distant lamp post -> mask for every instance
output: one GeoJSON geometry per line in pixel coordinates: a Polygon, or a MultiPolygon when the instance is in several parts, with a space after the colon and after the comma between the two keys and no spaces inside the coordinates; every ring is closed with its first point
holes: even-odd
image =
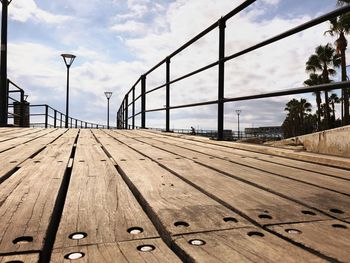
{"type": "Polygon", "coordinates": [[[68,128],[68,124],[69,108],[69,69],[72,64],[77,56],[70,54],[62,54],[61,56],[63,57],[65,64],[67,68],[67,85],[66,102],[66,109],[65,124],[65,128],[68,128]]]}
{"type": "Polygon", "coordinates": [[[236,113],[238,117],[238,141],[240,138],[240,119],[239,119],[241,112],[241,110],[235,110],[236,113]]]}
{"type": "Polygon", "coordinates": [[[104,92],[107,99],[107,129],[109,129],[109,101],[112,95],[112,92],[104,92]]]}

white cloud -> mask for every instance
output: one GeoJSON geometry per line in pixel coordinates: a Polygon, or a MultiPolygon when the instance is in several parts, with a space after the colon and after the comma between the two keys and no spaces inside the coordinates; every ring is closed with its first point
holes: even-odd
{"type": "Polygon", "coordinates": [[[277,5],[280,1],[281,0],[263,0],[261,1],[267,4],[273,5],[277,5]]]}
{"type": "Polygon", "coordinates": [[[61,15],[56,15],[41,9],[38,7],[34,0],[17,0],[12,2],[11,7],[9,10],[9,16],[11,19],[16,20],[22,22],[26,22],[29,20],[42,21],[46,23],[55,24],[59,24],[66,21],[70,19],[70,17],[61,15]]]}
{"type": "Polygon", "coordinates": [[[130,20],[124,23],[117,24],[111,27],[111,30],[118,32],[124,33],[128,33],[137,34],[145,33],[145,24],[143,23],[138,22],[130,20]]]}

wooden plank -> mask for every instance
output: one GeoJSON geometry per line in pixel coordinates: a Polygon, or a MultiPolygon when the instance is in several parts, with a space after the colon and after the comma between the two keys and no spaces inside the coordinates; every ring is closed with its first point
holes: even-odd
{"type": "Polygon", "coordinates": [[[65,205],[56,238],[54,248],[71,247],[85,245],[107,243],[137,239],[159,237],[157,231],[140,206],[128,187],[124,182],[109,158],[103,151],[89,130],[81,130],[77,145],[71,177],[66,199],[65,205]],[[82,232],[88,234],[85,238],[78,240],[71,239],[70,236],[77,232],[82,232]],[[141,228],[141,233],[129,233],[133,228],[137,230],[141,228]]]}
{"type": "Polygon", "coordinates": [[[334,220],[326,221],[304,223],[279,225],[268,227],[272,230],[292,240],[305,246],[316,250],[323,254],[327,255],[341,262],[350,262],[350,224],[334,220]]]}
{"type": "MultiPolygon", "coordinates": [[[[222,174],[202,166],[190,160],[180,158],[176,155],[157,149],[146,144],[138,144],[134,142],[132,145],[136,150],[141,151],[146,155],[173,172],[188,182],[198,187],[217,200],[221,200],[234,209],[243,213],[250,218],[261,225],[270,224],[276,224],[280,223],[310,221],[324,219],[330,219],[329,217],[322,215],[311,216],[301,213],[307,210],[317,214],[317,211],[311,210],[306,207],[294,202],[240,181],[226,176],[222,174]]],[[[118,137],[121,142],[130,142],[130,139],[118,137]]]]}
{"type": "Polygon", "coordinates": [[[226,153],[230,153],[234,154],[238,156],[249,157],[258,159],[273,163],[279,164],[290,167],[318,173],[350,180],[349,171],[345,169],[341,169],[327,166],[322,166],[322,170],[320,170],[320,165],[311,163],[299,160],[291,159],[284,157],[262,153],[249,151],[246,150],[236,149],[232,143],[227,145],[213,144],[211,140],[204,138],[204,140],[191,140],[184,138],[176,136],[170,133],[161,133],[144,130],[138,130],[133,132],[136,133],[141,137],[143,136],[157,138],[170,138],[174,141],[181,142],[188,145],[196,145],[205,147],[205,148],[217,150],[221,151],[224,158],[226,153]]]}
{"type": "MultiPolygon", "coordinates": [[[[138,153],[130,149],[123,149],[123,153],[130,155],[134,153],[137,157],[135,159],[117,162],[121,173],[140,201],[154,223],[155,222],[162,233],[167,239],[171,235],[203,231],[208,231],[241,227],[248,225],[247,221],[238,215],[202,193],[164,169],[157,164],[143,157],[143,160],[138,160],[138,153]],[[227,217],[232,217],[236,218],[238,222],[234,224],[223,220],[227,217]]],[[[99,136],[103,132],[99,131],[93,131],[93,133],[100,137],[100,141],[111,155],[114,159],[114,151],[120,151],[118,144],[105,145],[104,136],[99,136]]]]}
{"type": "Polygon", "coordinates": [[[198,136],[183,135],[179,135],[169,134],[171,136],[176,136],[187,139],[191,140],[204,142],[210,144],[228,146],[232,148],[244,150],[272,155],[285,157],[298,160],[311,162],[328,166],[332,166],[341,168],[350,169],[350,162],[349,158],[312,153],[298,150],[293,150],[262,145],[258,145],[245,143],[241,143],[220,141],[208,140],[210,139],[198,136]]]}
{"type": "Polygon", "coordinates": [[[1,142],[0,143],[0,152],[3,152],[14,147],[20,146],[20,145],[31,141],[32,140],[36,139],[53,132],[54,131],[56,131],[52,129],[48,130],[42,130],[36,133],[30,134],[26,136],[22,136],[15,138],[14,139],[1,142]]]}
{"type": "MultiPolygon", "coordinates": [[[[173,145],[166,144],[165,145],[152,139],[152,144],[160,148],[177,154],[185,158],[191,159],[198,163],[207,166],[227,175],[241,180],[245,182],[262,188],[271,192],[298,202],[311,208],[317,209],[322,211],[326,214],[339,219],[350,217],[350,201],[347,196],[324,189],[293,180],[257,170],[252,168],[237,164],[228,161],[217,159],[211,159],[207,155],[195,152],[173,145]]],[[[150,142],[150,139],[140,139],[140,141],[146,141],[150,142]]]]}
{"type": "Polygon", "coordinates": [[[14,129],[6,133],[0,133],[0,142],[15,138],[22,136],[25,136],[33,134],[41,131],[43,129],[25,128],[23,129],[14,129]]]}
{"type": "Polygon", "coordinates": [[[4,256],[0,256],[0,263],[37,263],[39,260],[39,254],[21,254],[17,255],[12,255],[4,256]]]}
{"type": "Polygon", "coordinates": [[[274,262],[278,263],[283,262],[327,262],[327,261],[285,241],[267,232],[257,228],[242,228],[239,229],[201,233],[178,236],[175,241],[176,250],[179,250],[183,254],[190,258],[190,262],[210,263],[215,262],[265,262],[269,263],[274,262]],[[206,242],[202,245],[198,245],[202,241],[206,242]],[[192,245],[193,241],[196,245],[192,245]]]}
{"type": "Polygon", "coordinates": [[[66,258],[73,253],[83,253],[83,257],[76,261],[78,262],[85,263],[125,263],[131,262],[134,263],[180,263],[181,261],[162,241],[161,239],[146,239],[144,240],[139,240],[116,243],[102,244],[69,248],[54,250],[51,259],[51,263],[59,263],[70,262],[72,261],[66,258]],[[141,247],[144,249],[151,248],[155,250],[144,252],[140,251],[141,247]]]}
{"type": "Polygon", "coordinates": [[[70,137],[61,137],[56,142],[56,146],[48,150],[56,157],[48,156],[39,160],[35,159],[27,163],[7,180],[1,184],[0,193],[0,249],[1,253],[12,253],[19,252],[38,251],[43,249],[43,245],[50,222],[52,216],[59,216],[52,214],[55,206],[57,197],[70,157],[70,150],[74,142],[74,138],[70,137]]]}
{"type": "Polygon", "coordinates": [[[20,167],[24,161],[25,161],[36,153],[41,150],[45,147],[51,142],[63,134],[67,130],[61,129],[47,134],[30,142],[20,145],[16,147],[5,152],[0,153],[0,183],[6,178],[8,174],[16,170],[16,168],[20,167]]]}
{"type": "MultiPolygon", "coordinates": [[[[297,180],[308,183],[331,190],[349,195],[350,195],[350,181],[339,178],[335,178],[331,176],[321,175],[319,173],[311,172],[306,171],[295,168],[288,167],[278,164],[267,162],[263,160],[258,160],[251,157],[241,156],[234,154],[228,153],[224,153],[220,150],[212,149],[201,146],[179,142],[168,139],[159,138],[158,141],[167,143],[171,145],[175,145],[194,151],[225,160],[229,160],[235,163],[244,165],[256,169],[264,171],[278,175],[288,178],[297,180]]],[[[346,171],[349,179],[350,177],[350,171],[346,171]]],[[[322,166],[319,165],[319,169],[322,170],[322,166]]]]}

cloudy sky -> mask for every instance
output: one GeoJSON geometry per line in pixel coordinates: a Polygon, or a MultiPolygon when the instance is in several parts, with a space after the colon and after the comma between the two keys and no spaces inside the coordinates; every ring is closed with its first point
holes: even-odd
{"type": "MultiPolygon", "coordinates": [[[[29,96],[28,100],[33,104],[46,103],[61,111],[65,111],[65,66],[59,54],[69,52],[78,56],[71,69],[70,104],[70,116],[103,124],[106,120],[106,99],[103,91],[113,91],[111,102],[111,121],[115,126],[115,116],[124,95],[141,75],[164,58],[182,44],[243,2],[242,0],[111,0],[13,0],[9,8],[8,49],[8,77],[23,88],[29,96]]],[[[231,61],[227,63],[225,72],[226,98],[302,86],[303,81],[308,78],[305,72],[305,62],[319,44],[333,43],[335,39],[323,35],[329,26],[327,22],[295,36],[231,61]]],[[[239,15],[228,21],[226,35],[226,56],[289,29],[336,8],[335,0],[259,0],[239,15]]],[[[280,125],[284,118],[283,108],[288,98],[225,104],[225,129],[236,129],[235,109],[242,109],[241,120],[243,127],[280,125]]],[[[215,30],[173,59],[171,65],[171,78],[175,78],[217,60],[218,54],[218,30],[215,30]]],[[[216,67],[171,86],[171,105],[217,99],[217,69],[216,67]]],[[[216,129],[216,105],[185,110],[176,110],[171,113],[171,128],[188,128],[192,126],[208,129],[216,129]]],[[[147,90],[165,82],[165,67],[163,66],[147,77],[147,90]]],[[[147,97],[147,109],[165,105],[165,91],[159,91],[147,97]]],[[[164,127],[164,113],[153,113],[147,115],[147,126],[156,127],[164,127]]],[[[141,87],[137,86],[137,94],[141,87]]]]}

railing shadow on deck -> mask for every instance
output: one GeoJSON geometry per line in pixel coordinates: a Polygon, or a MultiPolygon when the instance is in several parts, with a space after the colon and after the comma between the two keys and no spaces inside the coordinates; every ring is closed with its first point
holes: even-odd
{"type": "Polygon", "coordinates": [[[193,38],[161,61],[141,76],[125,95],[117,113],[117,127],[122,129],[137,128],[135,124],[135,117],[141,116],[140,128],[151,128],[146,126],[146,113],[166,111],[165,124],[165,131],[170,133],[170,110],[216,104],[218,109],[217,124],[217,139],[221,140],[224,139],[224,104],[228,102],[242,101],[306,93],[343,89],[350,87],[349,81],[318,85],[310,87],[303,87],[290,89],[255,95],[230,98],[225,98],[225,83],[224,79],[225,63],[246,54],[284,39],[327,21],[340,15],[350,11],[350,6],[343,7],[312,20],[259,43],[250,47],[225,57],[225,34],[226,22],[234,16],[242,11],[255,2],[257,0],[248,0],[243,3],[193,38]],[[171,59],[216,28],[219,28],[219,49],[218,60],[210,64],[175,79],[170,80],[171,59]],[[170,85],[212,68],[218,66],[218,84],[217,88],[218,94],[218,99],[196,103],[170,106],[170,85]],[[165,83],[159,86],[146,91],[146,80],[148,75],[164,64],[166,65],[165,79],[165,83]],[[146,95],[150,95],[151,93],[164,88],[166,89],[165,107],[146,110],[146,95]],[[141,110],[135,113],[135,103],[141,99],[141,110]],[[139,83],[141,87],[140,95],[135,98],[135,90],[139,83]],[[131,106],[131,115],[129,110],[131,106]]]}

